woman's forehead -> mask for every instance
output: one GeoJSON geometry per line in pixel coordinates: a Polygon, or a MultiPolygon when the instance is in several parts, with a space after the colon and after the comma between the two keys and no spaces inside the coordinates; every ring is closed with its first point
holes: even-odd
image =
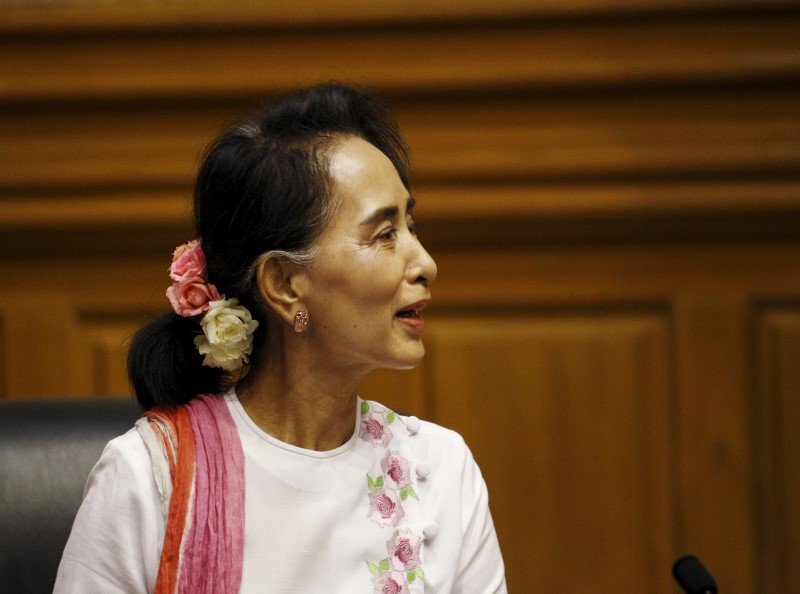
{"type": "Polygon", "coordinates": [[[330,176],[332,181],[334,198],[338,203],[337,212],[352,217],[367,217],[376,210],[395,205],[404,211],[409,196],[392,162],[378,149],[363,139],[349,136],[334,148],[330,156],[330,176]]]}

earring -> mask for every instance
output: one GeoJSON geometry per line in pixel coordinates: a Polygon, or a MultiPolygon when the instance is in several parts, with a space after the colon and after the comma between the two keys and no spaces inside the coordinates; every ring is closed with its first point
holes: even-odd
{"type": "Polygon", "coordinates": [[[294,328],[295,332],[300,333],[305,332],[307,328],[309,319],[308,312],[302,307],[295,316],[294,321],[294,328]]]}

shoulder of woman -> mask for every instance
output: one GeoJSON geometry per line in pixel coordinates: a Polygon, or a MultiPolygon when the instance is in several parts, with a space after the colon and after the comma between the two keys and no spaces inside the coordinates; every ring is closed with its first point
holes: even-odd
{"type": "Polygon", "coordinates": [[[382,445],[392,450],[408,447],[416,458],[428,459],[450,465],[456,463],[460,466],[472,461],[472,455],[463,438],[459,433],[432,422],[420,419],[416,416],[397,413],[379,403],[373,401],[363,400],[361,404],[361,436],[370,443],[382,445]]]}
{"type": "Polygon", "coordinates": [[[413,416],[398,416],[406,428],[409,436],[409,442],[413,448],[423,450],[438,459],[453,462],[457,460],[463,464],[467,459],[472,460],[472,455],[463,437],[456,431],[426,420],[421,420],[413,416]]]}
{"type": "MultiPolygon", "coordinates": [[[[123,434],[109,441],[105,447],[89,478],[90,483],[100,475],[112,473],[116,475],[129,475],[133,477],[148,476],[152,475],[152,466],[149,454],[139,433],[134,427],[123,434]]],[[[87,484],[87,489],[91,485],[87,484]]]]}

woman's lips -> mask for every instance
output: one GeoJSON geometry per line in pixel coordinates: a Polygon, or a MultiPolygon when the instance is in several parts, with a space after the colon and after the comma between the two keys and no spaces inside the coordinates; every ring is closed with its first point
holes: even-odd
{"type": "Polygon", "coordinates": [[[394,316],[398,321],[408,326],[417,330],[423,330],[425,322],[421,317],[408,317],[394,316]]]}
{"type": "Polygon", "coordinates": [[[418,330],[422,330],[424,327],[424,321],[421,316],[422,311],[429,306],[431,300],[427,299],[412,304],[400,310],[395,314],[395,318],[406,325],[418,330]]]}

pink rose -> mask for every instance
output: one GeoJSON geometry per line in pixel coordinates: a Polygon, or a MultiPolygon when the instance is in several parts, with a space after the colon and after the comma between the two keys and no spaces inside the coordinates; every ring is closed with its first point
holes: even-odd
{"type": "Polygon", "coordinates": [[[385,415],[378,413],[367,413],[362,415],[360,431],[360,437],[377,448],[378,444],[386,448],[391,440],[393,435],[386,423],[385,419],[385,415]]]}
{"type": "Polygon", "coordinates": [[[402,574],[398,572],[390,571],[381,573],[372,577],[374,588],[374,594],[407,594],[408,590],[402,574]]]}
{"type": "Polygon", "coordinates": [[[407,571],[412,570],[421,564],[420,555],[419,557],[422,539],[414,534],[396,531],[386,543],[390,561],[392,568],[397,571],[407,571]]]}
{"type": "Polygon", "coordinates": [[[185,317],[195,316],[208,310],[209,302],[221,299],[219,292],[214,285],[207,284],[200,276],[184,277],[167,289],[166,294],[175,312],[179,315],[185,317]]]}
{"type": "Polygon", "coordinates": [[[179,281],[185,278],[192,277],[205,277],[206,265],[205,257],[201,247],[198,241],[195,240],[184,245],[178,247],[173,254],[173,261],[170,267],[170,276],[173,281],[179,281]]]}
{"type": "Polygon", "coordinates": [[[386,455],[381,462],[381,467],[390,487],[397,489],[402,489],[411,484],[410,473],[410,462],[400,456],[395,452],[387,451],[386,455]]]}
{"type": "Polygon", "coordinates": [[[176,248],[173,253],[172,260],[174,262],[182,255],[187,251],[193,248],[199,244],[199,240],[195,239],[188,242],[177,247],[176,248]]]}
{"type": "Polygon", "coordinates": [[[382,526],[390,524],[395,527],[404,515],[404,511],[398,497],[395,491],[380,488],[369,493],[369,501],[370,505],[368,513],[368,518],[382,526]]]}

